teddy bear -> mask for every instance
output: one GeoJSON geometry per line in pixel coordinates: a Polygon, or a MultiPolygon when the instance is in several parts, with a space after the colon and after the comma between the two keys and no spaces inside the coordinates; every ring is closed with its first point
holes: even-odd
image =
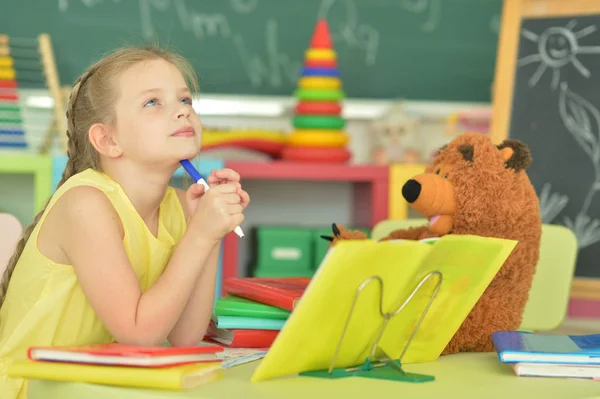
{"type": "MultiPolygon", "coordinates": [[[[428,223],[422,226],[393,231],[381,240],[402,239],[417,240],[449,234],[465,234],[516,240],[518,243],[444,350],[442,355],[460,352],[489,352],[495,350],[491,338],[492,333],[499,330],[517,330],[520,326],[539,256],[542,223],[538,198],[526,171],[533,159],[526,144],[516,140],[506,140],[498,145],[493,144],[489,136],[481,133],[465,133],[458,136],[440,149],[422,174],[417,175],[405,182],[402,188],[402,196],[414,210],[428,219],[428,223]]],[[[333,224],[333,236],[322,236],[334,245],[338,240],[367,238],[364,233],[333,224]]]]}

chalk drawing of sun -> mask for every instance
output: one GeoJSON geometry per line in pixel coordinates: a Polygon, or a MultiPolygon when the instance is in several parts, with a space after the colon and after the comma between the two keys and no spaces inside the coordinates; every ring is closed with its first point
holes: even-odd
{"type": "Polygon", "coordinates": [[[532,87],[536,85],[549,67],[552,71],[552,78],[551,85],[554,90],[558,87],[560,79],[560,69],[568,64],[572,64],[582,76],[588,78],[592,75],[589,71],[576,56],[583,54],[600,54],[600,46],[581,46],[578,40],[596,31],[596,25],[590,25],[576,32],[572,31],[578,21],[572,20],[565,27],[555,26],[546,29],[539,35],[526,29],[522,29],[521,36],[538,44],[538,53],[525,56],[517,61],[519,67],[536,62],[541,63],[529,80],[529,86],[532,87]]]}

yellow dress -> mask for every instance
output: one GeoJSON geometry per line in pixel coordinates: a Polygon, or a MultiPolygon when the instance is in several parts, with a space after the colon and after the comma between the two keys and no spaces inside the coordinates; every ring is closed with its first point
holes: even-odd
{"type": "Polygon", "coordinates": [[[9,378],[5,373],[12,360],[26,357],[28,348],[32,346],[56,346],[114,342],[113,338],[100,321],[85,296],[72,266],[53,262],[40,253],[36,245],[38,233],[48,212],[60,197],[70,188],[78,186],[92,186],[104,192],[116,210],[122,222],[124,233],[123,244],[143,290],[147,290],[161,275],[176,244],[185,232],[186,224],[184,213],[175,190],[170,186],[160,206],[158,235],[154,237],[118,183],[103,173],[88,169],[70,178],[56,191],[26,245],[12,276],[4,303],[0,311],[0,390],[2,399],[26,399],[26,382],[22,379],[9,378]]]}

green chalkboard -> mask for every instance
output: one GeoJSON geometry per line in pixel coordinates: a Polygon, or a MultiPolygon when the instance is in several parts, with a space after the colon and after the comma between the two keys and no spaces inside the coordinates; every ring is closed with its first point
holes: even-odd
{"type": "Polygon", "coordinates": [[[138,44],[155,39],[188,56],[199,74],[202,91],[210,93],[265,95],[289,95],[293,92],[314,26],[319,17],[327,18],[332,33],[347,96],[354,98],[398,98],[458,101],[490,101],[502,0],[42,0],[1,0],[0,5],[0,31],[16,37],[32,36],[42,32],[50,33],[54,45],[61,82],[69,85],[85,67],[106,52],[120,45],[138,44]]]}

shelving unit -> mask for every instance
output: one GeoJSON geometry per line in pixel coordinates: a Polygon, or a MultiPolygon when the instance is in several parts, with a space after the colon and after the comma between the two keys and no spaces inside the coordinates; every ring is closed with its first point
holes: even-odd
{"type": "Polygon", "coordinates": [[[29,175],[33,176],[33,215],[37,214],[43,207],[51,194],[52,168],[52,157],[32,154],[0,154],[0,174],[8,174],[29,175]]]}
{"type": "Polygon", "coordinates": [[[426,165],[418,164],[395,164],[390,166],[389,187],[389,214],[388,218],[400,220],[405,219],[409,216],[409,208],[408,204],[402,195],[402,188],[405,182],[416,175],[424,172],[426,165]]]}
{"type": "MultiPolygon", "coordinates": [[[[352,223],[356,225],[372,226],[388,217],[388,206],[389,168],[385,166],[315,163],[302,163],[277,161],[266,163],[242,162],[226,162],[225,167],[235,169],[242,177],[242,181],[253,180],[341,182],[350,182],[353,186],[353,196],[354,202],[352,223]]],[[[239,252],[239,237],[232,233],[225,237],[223,245],[223,279],[238,276],[239,252]]]]}

